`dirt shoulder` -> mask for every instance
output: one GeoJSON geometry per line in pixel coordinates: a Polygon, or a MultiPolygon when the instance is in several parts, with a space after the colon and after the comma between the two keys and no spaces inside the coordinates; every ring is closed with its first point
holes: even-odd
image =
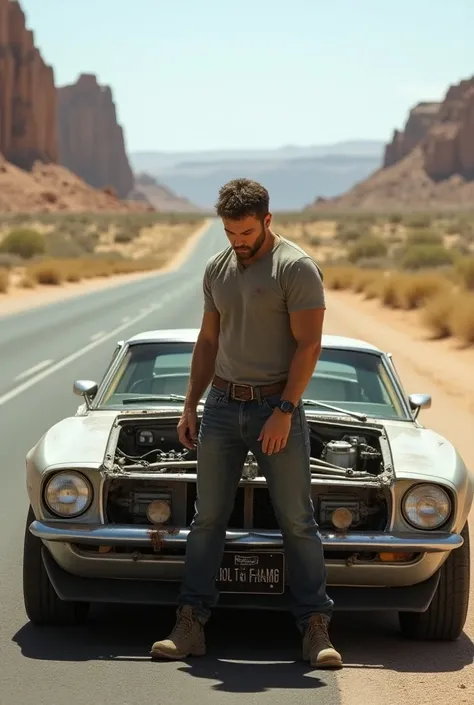
{"type": "Polygon", "coordinates": [[[60,300],[67,299],[116,286],[126,282],[135,281],[155,276],[159,273],[167,273],[178,269],[207,230],[211,221],[207,220],[187,238],[183,247],[173,253],[169,250],[169,259],[158,269],[115,275],[105,278],[101,277],[75,282],[66,282],[57,286],[38,285],[35,289],[26,289],[19,286],[12,287],[6,294],[0,294],[0,316],[7,315],[49,304],[60,300]]]}
{"type": "Polygon", "coordinates": [[[430,332],[421,324],[419,311],[401,311],[389,309],[383,306],[376,300],[367,301],[360,295],[344,291],[333,291],[328,294],[330,311],[329,320],[344,320],[344,328],[350,327],[353,337],[363,337],[372,343],[378,345],[392,353],[397,364],[409,365],[411,370],[424,378],[428,387],[424,389],[409,389],[410,392],[419,391],[428,393],[434,386],[450,397],[458,400],[470,413],[474,413],[474,348],[461,346],[455,339],[435,340],[430,337],[430,332]]]}
{"type": "MultiPolygon", "coordinates": [[[[474,600],[473,596],[463,637],[457,642],[445,644],[411,642],[400,638],[396,616],[377,613],[351,616],[347,627],[347,618],[336,620],[333,638],[344,654],[346,667],[337,677],[341,705],[360,705],[360,693],[364,692],[364,702],[368,705],[398,705],[407,698],[425,705],[445,705],[449,702],[469,703],[474,701],[474,676],[472,669],[474,630],[474,600]]],[[[474,470],[474,445],[472,441],[474,424],[474,350],[459,349],[453,341],[434,341],[429,339],[425,330],[417,324],[417,312],[401,313],[384,308],[374,301],[366,302],[357,295],[346,292],[328,291],[325,333],[361,338],[392,353],[407,392],[426,392],[433,396],[432,409],[420,412],[422,423],[438,431],[456,445],[468,466],[474,470]]],[[[470,528],[473,535],[474,524],[471,513],[470,528]]]]}

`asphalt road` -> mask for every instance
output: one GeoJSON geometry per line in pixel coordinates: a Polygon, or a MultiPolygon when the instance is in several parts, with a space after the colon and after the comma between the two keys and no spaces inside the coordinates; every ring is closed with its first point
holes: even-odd
{"type": "Polygon", "coordinates": [[[0,500],[0,705],[91,705],[131,705],[137,703],[223,703],[257,702],[310,704],[316,695],[324,705],[340,703],[333,673],[320,678],[299,662],[300,638],[289,617],[226,615],[211,623],[208,636],[209,655],[192,663],[151,663],[147,653],[152,642],[168,632],[174,620],[174,611],[157,609],[101,608],[93,611],[89,626],[72,630],[31,628],[23,609],[21,586],[23,536],[27,506],[24,469],[26,452],[49,426],[75,411],[81,401],[71,393],[74,378],[99,379],[117,340],[154,327],[182,327],[199,325],[202,308],[201,278],[206,259],[227,244],[218,222],[200,240],[190,259],[176,272],[122,285],[0,319],[0,446],[2,458],[0,500]],[[278,630],[278,639],[269,632],[278,630]]]}
{"type": "MultiPolygon", "coordinates": [[[[207,633],[208,656],[182,663],[151,663],[148,654],[151,643],[169,632],[174,620],[174,610],[121,607],[93,609],[89,625],[73,630],[31,628],[24,612],[21,589],[22,553],[27,504],[24,469],[26,452],[50,425],[75,412],[80,400],[71,393],[74,378],[99,379],[117,340],[154,327],[199,326],[202,308],[201,276],[206,259],[227,243],[217,222],[203,237],[189,260],[175,273],[137,281],[12,316],[0,318],[0,527],[0,705],[179,705],[183,704],[284,705],[396,705],[409,700],[424,705],[473,702],[468,672],[472,670],[474,629],[472,615],[462,639],[455,644],[409,643],[400,638],[395,615],[335,614],[332,631],[334,643],[343,652],[346,668],[338,674],[313,671],[300,660],[300,638],[289,615],[215,614],[207,633]]],[[[436,408],[428,413],[434,425],[452,437],[472,464],[472,418],[462,415],[457,401],[434,389],[428,379],[414,373],[409,359],[402,359],[408,343],[402,340],[395,357],[402,360],[402,375],[413,391],[436,391],[436,408]]],[[[325,332],[354,335],[393,346],[397,341],[385,339],[383,326],[374,327],[373,320],[331,304],[325,332]]]]}

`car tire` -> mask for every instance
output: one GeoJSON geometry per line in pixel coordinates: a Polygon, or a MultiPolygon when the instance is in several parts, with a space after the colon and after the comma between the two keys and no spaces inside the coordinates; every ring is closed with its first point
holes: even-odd
{"type": "Polygon", "coordinates": [[[470,586],[470,540],[467,522],[461,533],[464,543],[460,548],[453,550],[442,566],[439,584],[428,610],[422,613],[399,612],[399,620],[402,634],[409,639],[422,640],[456,641],[462,634],[468,611],[470,586]]]}
{"type": "Polygon", "coordinates": [[[23,560],[23,594],[25,610],[30,621],[35,625],[54,626],[66,626],[82,624],[87,619],[90,603],[74,602],[67,602],[60,599],[56,593],[50,581],[42,559],[42,541],[29,531],[29,526],[36,519],[30,506],[27,518],[25,530],[23,560]]]}

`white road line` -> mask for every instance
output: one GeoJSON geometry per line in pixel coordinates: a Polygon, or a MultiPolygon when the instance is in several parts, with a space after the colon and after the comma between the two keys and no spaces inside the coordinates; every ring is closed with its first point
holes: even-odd
{"type": "MultiPolygon", "coordinates": [[[[91,351],[106,341],[112,339],[128,327],[142,320],[148,316],[151,311],[148,310],[130,319],[130,321],[120,325],[99,339],[91,342],[52,365],[47,369],[40,372],[0,397],[0,407],[13,399],[36,384],[40,382],[77,359],[91,351]]],[[[158,304],[151,309],[155,310],[161,306],[158,304]]]]}
{"type": "Polygon", "coordinates": [[[130,321],[130,317],[123,317],[121,321],[122,323],[126,323],[130,321]]]}
{"type": "Polygon", "coordinates": [[[103,337],[106,333],[106,331],[99,331],[90,337],[90,340],[93,341],[103,337]]]}
{"type": "Polygon", "coordinates": [[[30,368],[21,373],[14,378],[15,382],[28,377],[38,372],[53,363],[53,359],[45,360],[30,368]]]}

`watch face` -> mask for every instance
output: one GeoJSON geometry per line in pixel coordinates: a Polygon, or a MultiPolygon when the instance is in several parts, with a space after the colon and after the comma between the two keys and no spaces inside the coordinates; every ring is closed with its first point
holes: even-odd
{"type": "Polygon", "coordinates": [[[291,414],[294,410],[294,406],[291,402],[287,401],[282,401],[280,405],[280,410],[284,413],[291,414]]]}

